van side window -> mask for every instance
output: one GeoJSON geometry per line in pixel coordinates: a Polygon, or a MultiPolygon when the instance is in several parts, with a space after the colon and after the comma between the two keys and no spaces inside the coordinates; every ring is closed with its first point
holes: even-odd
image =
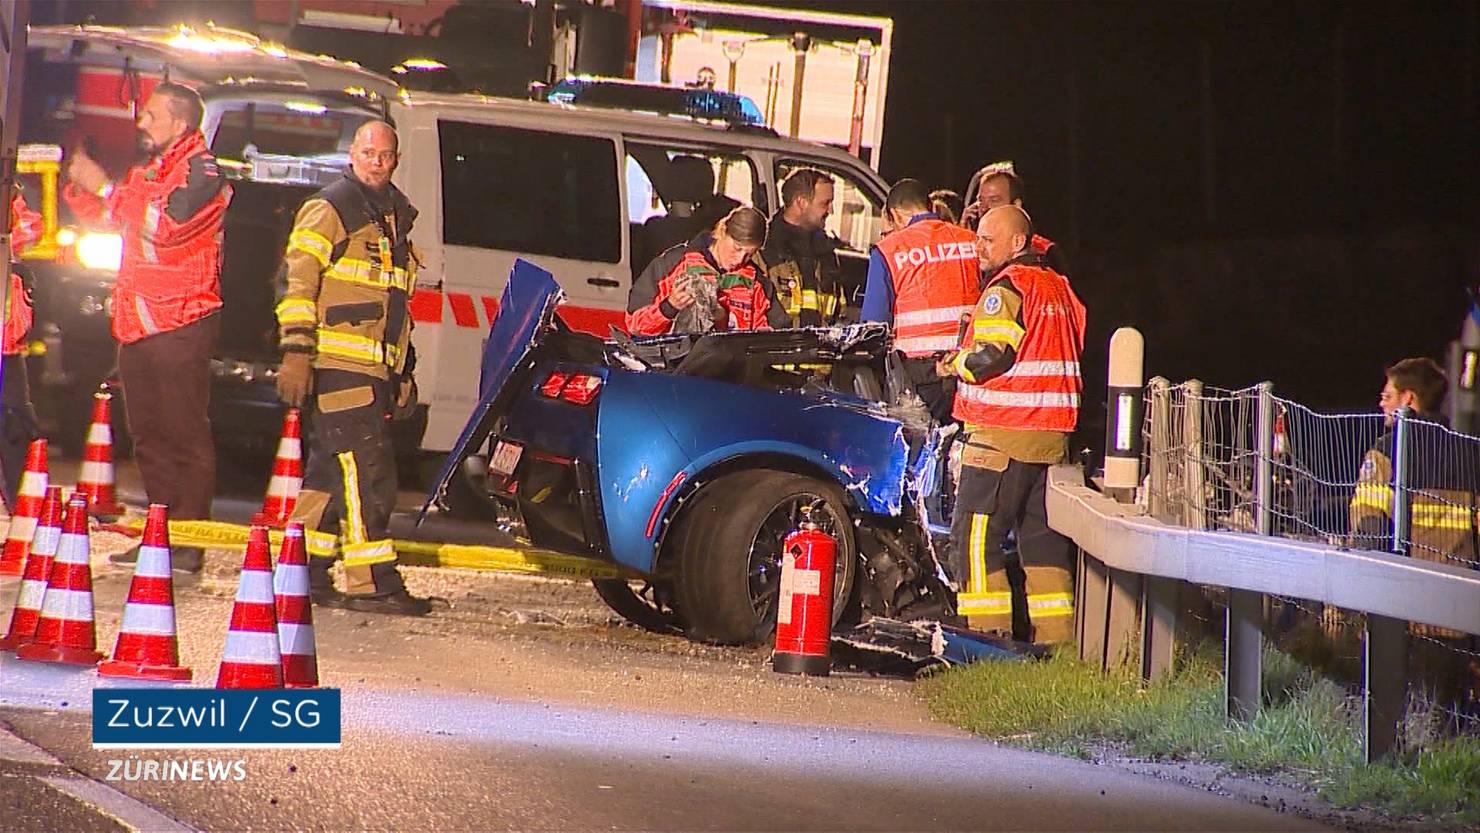
{"type": "Polygon", "coordinates": [[[443,234],[445,243],[593,262],[617,263],[621,261],[621,214],[614,141],[606,139],[465,122],[439,120],[443,203],[443,234]]]}
{"type": "Polygon", "coordinates": [[[796,160],[780,160],[776,165],[775,178],[778,191],[788,175],[799,168],[817,168],[833,176],[835,185],[834,208],[826,223],[826,230],[840,239],[846,247],[858,252],[866,252],[880,237],[882,204],[870,191],[859,184],[855,178],[831,166],[796,160]]]}
{"type": "Polygon", "coordinates": [[[668,147],[628,140],[625,144],[628,221],[631,225],[633,274],[639,274],[651,259],[669,247],[688,240],[701,231],[706,230],[737,205],[755,205],[765,212],[764,191],[754,166],[748,158],[732,151],[668,147]]]}

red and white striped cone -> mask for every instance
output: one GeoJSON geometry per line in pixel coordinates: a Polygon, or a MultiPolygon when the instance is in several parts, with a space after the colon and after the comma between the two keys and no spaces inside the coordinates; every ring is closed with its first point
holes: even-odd
{"type": "Polygon", "coordinates": [[[307,561],[302,524],[290,522],[285,531],[273,576],[277,623],[285,687],[316,687],[319,683],[307,561]]]}
{"type": "Polygon", "coordinates": [[[16,653],[20,659],[66,664],[95,665],[104,657],[96,648],[86,500],[75,494],[67,505],[62,533],[52,567],[34,640],[19,647],[16,653]]]}
{"type": "Polygon", "coordinates": [[[11,511],[10,523],[3,549],[0,553],[0,576],[21,574],[36,526],[37,519],[47,490],[48,478],[47,440],[38,438],[29,444],[25,467],[11,511]]]}
{"type": "Polygon", "coordinates": [[[138,557],[123,614],[113,658],[100,665],[97,672],[101,676],[187,681],[192,677],[192,670],[180,665],[176,628],[167,509],[164,504],[150,504],[138,557]]]}
{"type": "Polygon", "coordinates": [[[54,557],[60,540],[62,523],[62,489],[51,485],[43,502],[38,523],[31,544],[8,631],[5,637],[0,639],[0,651],[12,651],[34,638],[54,557]]]}
{"type": "Polygon", "coordinates": [[[286,523],[291,515],[301,488],[303,475],[302,462],[301,419],[299,409],[289,409],[285,416],[280,440],[271,477],[261,512],[265,524],[280,528],[286,523]]]}
{"type": "Polygon", "coordinates": [[[112,520],[124,514],[126,508],[117,502],[115,494],[115,474],[113,462],[113,442],[111,426],[111,394],[105,387],[95,393],[92,420],[84,447],[83,460],[78,479],[77,492],[87,498],[90,515],[112,520]]]}
{"type": "Polygon", "coordinates": [[[283,683],[282,662],[277,629],[267,526],[255,524],[250,528],[247,548],[217,681],[216,688],[281,688],[283,683]]]}

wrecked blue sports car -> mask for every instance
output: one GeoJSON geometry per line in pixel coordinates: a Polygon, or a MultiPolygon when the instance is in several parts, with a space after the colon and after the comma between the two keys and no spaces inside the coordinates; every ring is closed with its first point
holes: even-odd
{"type": "Polygon", "coordinates": [[[548,272],[521,260],[513,269],[484,351],[480,399],[428,498],[428,505],[488,507],[484,517],[516,520],[537,547],[618,562],[642,575],[644,580],[597,579],[599,595],[618,613],[643,626],[727,644],[764,640],[775,626],[782,540],[808,510],[839,543],[834,610],[843,619],[872,614],[906,619],[950,616],[953,597],[942,581],[922,516],[921,485],[936,464],[932,427],[922,406],[894,394],[904,389],[902,371],[890,358],[887,328],[871,324],[829,329],[602,339],[567,329],[553,313],[564,296],[548,272]]]}

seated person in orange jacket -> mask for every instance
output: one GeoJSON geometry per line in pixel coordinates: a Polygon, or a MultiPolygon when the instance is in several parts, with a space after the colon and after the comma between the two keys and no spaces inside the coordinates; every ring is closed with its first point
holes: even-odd
{"type": "Polygon", "coordinates": [[[655,258],[632,285],[626,324],[632,335],[658,335],[672,333],[701,333],[713,330],[770,330],[766,315],[770,302],[765,289],[766,271],[755,255],[765,242],[766,222],[760,211],[742,206],[730,212],[710,233],[703,233],[688,243],[674,246],[655,258]]]}

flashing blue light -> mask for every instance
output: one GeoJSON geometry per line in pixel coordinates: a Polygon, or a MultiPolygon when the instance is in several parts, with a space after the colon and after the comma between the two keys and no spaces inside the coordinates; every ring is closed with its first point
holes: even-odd
{"type": "Polygon", "coordinates": [[[766,126],[764,117],[754,101],[747,96],[729,92],[708,89],[637,83],[621,79],[582,77],[564,79],[551,87],[546,97],[550,102],[663,113],[720,121],[733,125],[766,126]]]}

